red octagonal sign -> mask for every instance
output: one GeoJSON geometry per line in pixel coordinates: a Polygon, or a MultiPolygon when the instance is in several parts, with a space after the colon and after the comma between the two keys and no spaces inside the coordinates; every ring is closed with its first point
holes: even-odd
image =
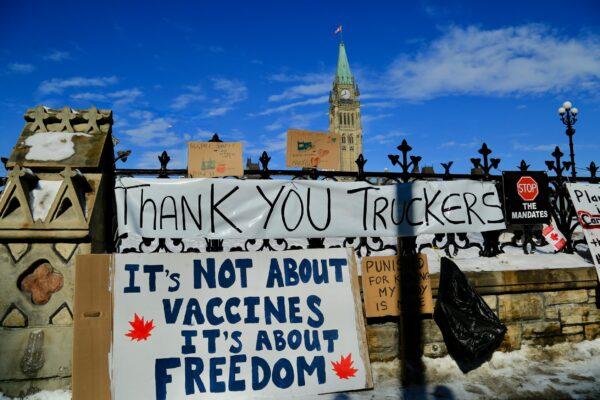
{"type": "Polygon", "coordinates": [[[538,184],[532,177],[528,176],[523,176],[518,180],[517,185],[517,192],[520,197],[525,201],[533,201],[538,196],[539,192],[538,184]]]}

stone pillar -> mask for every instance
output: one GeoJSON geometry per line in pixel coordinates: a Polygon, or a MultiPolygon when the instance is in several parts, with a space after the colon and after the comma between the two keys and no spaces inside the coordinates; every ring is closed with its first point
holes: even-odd
{"type": "Polygon", "coordinates": [[[70,388],[72,340],[72,321],[75,255],[111,251],[112,216],[113,146],[111,133],[112,125],[112,111],[93,108],[86,110],[74,110],[68,107],[58,110],[39,106],[25,113],[25,126],[7,163],[8,178],[0,199],[0,355],[0,392],[10,396],[20,396],[40,390],[70,388]]]}

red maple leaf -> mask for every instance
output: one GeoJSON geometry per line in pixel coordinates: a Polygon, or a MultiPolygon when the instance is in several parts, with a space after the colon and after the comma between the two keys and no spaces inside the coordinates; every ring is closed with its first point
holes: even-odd
{"type": "Polygon", "coordinates": [[[347,379],[356,375],[357,369],[353,368],[353,361],[351,357],[351,353],[350,353],[345,358],[342,354],[340,361],[336,362],[332,361],[333,370],[337,375],[341,379],[347,379]]]}
{"type": "Polygon", "coordinates": [[[552,233],[550,236],[551,240],[556,241],[558,240],[558,234],[556,233],[552,233]]]}
{"type": "Polygon", "coordinates": [[[140,318],[136,313],[133,321],[128,321],[132,329],[124,335],[130,337],[132,341],[135,340],[139,341],[143,340],[147,340],[151,335],[151,330],[154,329],[153,320],[145,321],[143,317],[140,318]]]}

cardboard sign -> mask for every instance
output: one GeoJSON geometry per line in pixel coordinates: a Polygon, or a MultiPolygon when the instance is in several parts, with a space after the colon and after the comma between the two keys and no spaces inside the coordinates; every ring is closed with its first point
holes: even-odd
{"type": "Polygon", "coordinates": [[[333,392],[371,388],[372,383],[355,259],[351,249],[329,249],[277,252],[250,252],[187,254],[116,254],[111,257],[92,255],[78,257],[76,275],[76,299],[84,298],[83,304],[76,304],[75,331],[76,343],[74,357],[78,370],[74,377],[74,398],[86,399],[80,395],[88,390],[80,383],[92,381],[90,374],[99,372],[99,383],[107,383],[103,371],[110,370],[110,391],[114,399],[216,399],[283,398],[291,393],[307,396],[333,392]],[[96,325],[98,331],[92,333],[88,324],[95,318],[86,316],[113,316],[111,325],[96,325]],[[91,281],[97,262],[99,256],[107,272],[103,281],[91,281]],[[89,303],[95,299],[80,293],[82,289],[96,294],[98,304],[89,303]],[[86,370],[93,358],[95,366],[86,370]]]}
{"type": "Polygon", "coordinates": [[[119,233],[148,238],[255,238],[372,237],[416,236],[427,233],[446,233],[479,232],[505,229],[500,199],[493,183],[468,180],[444,181],[417,181],[405,184],[377,186],[366,182],[343,182],[300,180],[291,181],[275,180],[199,179],[143,179],[120,177],[116,181],[115,191],[119,233]]]}
{"type": "Polygon", "coordinates": [[[582,228],[597,271],[598,277],[600,277],[600,185],[596,184],[584,184],[568,183],[567,187],[569,191],[572,202],[577,213],[578,220],[582,228]]]}
{"type": "Polygon", "coordinates": [[[286,166],[290,167],[317,168],[333,170],[340,170],[340,136],[323,132],[319,132],[290,129],[287,133],[286,162],[286,166]]]}
{"type": "Polygon", "coordinates": [[[416,272],[417,276],[412,276],[411,283],[418,282],[418,294],[420,301],[420,309],[422,313],[433,313],[433,301],[426,254],[420,254],[415,257],[384,256],[368,257],[362,258],[362,278],[365,309],[367,317],[400,316],[400,268],[407,268],[416,272]]]}
{"type": "Polygon", "coordinates": [[[562,233],[553,225],[544,225],[542,230],[542,234],[545,239],[548,243],[552,245],[555,251],[559,251],[563,249],[566,244],[566,239],[562,233]]]}
{"type": "Polygon", "coordinates": [[[241,176],[244,174],[242,158],[242,142],[188,142],[188,175],[193,178],[204,177],[241,176]]]}
{"type": "Polygon", "coordinates": [[[548,223],[550,219],[549,207],[548,180],[545,172],[537,171],[503,171],[503,180],[504,202],[506,214],[506,220],[509,225],[516,224],[524,225],[531,224],[539,224],[548,223]]]}

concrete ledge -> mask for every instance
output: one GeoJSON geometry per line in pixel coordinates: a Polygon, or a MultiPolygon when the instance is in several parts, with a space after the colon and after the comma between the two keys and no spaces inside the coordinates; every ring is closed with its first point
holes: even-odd
{"type": "MultiPolygon", "coordinates": [[[[480,295],[494,294],[536,292],[581,289],[595,289],[598,285],[598,279],[594,267],[581,267],[579,268],[543,269],[498,271],[464,272],[468,279],[475,287],[480,295]]],[[[439,273],[431,274],[431,283],[433,291],[433,295],[437,297],[437,292],[439,284],[439,273]]]]}

